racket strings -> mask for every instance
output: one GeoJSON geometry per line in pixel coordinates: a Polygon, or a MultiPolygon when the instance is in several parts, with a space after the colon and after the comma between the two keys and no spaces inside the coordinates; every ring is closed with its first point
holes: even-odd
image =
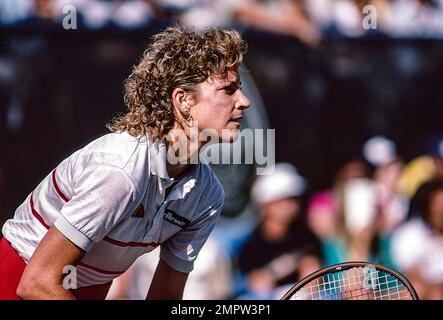
{"type": "Polygon", "coordinates": [[[408,300],[413,298],[408,289],[395,276],[383,271],[372,268],[369,271],[361,267],[355,267],[350,269],[325,274],[322,276],[313,280],[297,291],[293,297],[296,300],[408,300]]]}

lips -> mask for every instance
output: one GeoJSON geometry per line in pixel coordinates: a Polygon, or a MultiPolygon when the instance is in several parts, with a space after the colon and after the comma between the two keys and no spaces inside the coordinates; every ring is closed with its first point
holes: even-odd
{"type": "Polygon", "coordinates": [[[234,122],[239,122],[243,117],[244,116],[239,116],[241,117],[233,118],[229,121],[234,122]]]}

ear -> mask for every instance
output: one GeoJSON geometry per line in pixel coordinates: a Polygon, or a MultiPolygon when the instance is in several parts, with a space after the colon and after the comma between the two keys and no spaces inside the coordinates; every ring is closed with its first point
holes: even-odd
{"type": "Polygon", "coordinates": [[[177,112],[179,112],[183,117],[189,116],[190,112],[190,108],[192,104],[192,95],[181,88],[175,88],[172,93],[171,97],[172,103],[177,112]]]}

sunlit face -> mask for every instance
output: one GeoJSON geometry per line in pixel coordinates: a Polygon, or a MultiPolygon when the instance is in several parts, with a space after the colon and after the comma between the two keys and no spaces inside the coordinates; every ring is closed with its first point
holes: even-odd
{"type": "Polygon", "coordinates": [[[229,70],[223,75],[213,76],[197,86],[197,93],[195,101],[190,110],[191,116],[198,127],[199,133],[206,129],[211,129],[218,137],[220,141],[232,142],[236,140],[240,126],[239,122],[243,115],[243,110],[250,106],[250,102],[241,89],[240,77],[237,70],[229,70]]]}
{"type": "Polygon", "coordinates": [[[280,223],[286,224],[290,224],[297,216],[299,212],[300,208],[300,203],[298,199],[289,197],[290,198],[285,198],[273,201],[262,205],[262,213],[265,219],[274,221],[280,223]]]}

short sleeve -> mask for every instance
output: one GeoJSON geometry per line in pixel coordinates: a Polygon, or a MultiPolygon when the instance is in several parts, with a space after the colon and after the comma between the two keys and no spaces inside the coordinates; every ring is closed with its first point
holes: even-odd
{"type": "Polygon", "coordinates": [[[73,186],[73,196],[64,206],[61,210],[61,216],[55,221],[54,226],[70,240],[75,244],[85,251],[89,251],[93,245],[103,239],[121,220],[132,208],[135,204],[135,187],[128,175],[121,168],[106,166],[96,166],[88,168],[78,177],[73,186]]]}
{"type": "Polygon", "coordinates": [[[194,262],[203,246],[213,229],[222,209],[224,200],[224,195],[211,206],[195,221],[194,221],[184,229],[173,236],[161,245],[160,259],[167,263],[172,268],[180,272],[188,273],[192,271],[194,262]]]}

